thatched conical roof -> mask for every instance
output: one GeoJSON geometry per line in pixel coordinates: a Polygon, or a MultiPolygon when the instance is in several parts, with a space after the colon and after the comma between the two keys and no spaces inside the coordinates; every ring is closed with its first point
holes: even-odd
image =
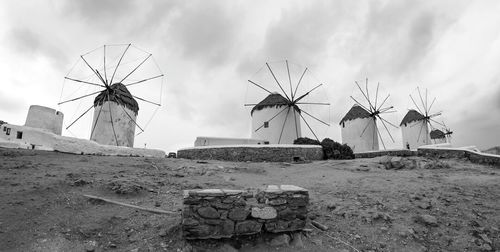
{"type": "Polygon", "coordinates": [[[133,111],[137,115],[139,108],[137,101],[133,97],[131,93],[130,93],[125,85],[121,83],[116,83],[111,85],[108,89],[103,90],[94,100],[94,107],[101,106],[104,102],[108,101],[113,101],[133,111]],[[109,94],[109,99],[108,97],[109,94]]]}
{"type": "Polygon", "coordinates": [[[410,123],[414,121],[424,120],[422,119],[426,118],[421,114],[415,110],[412,109],[411,111],[410,109],[402,120],[400,124],[401,127],[404,124],[410,123]]]}
{"type": "Polygon", "coordinates": [[[284,97],[281,94],[275,93],[269,95],[255,106],[253,107],[251,111],[251,115],[253,115],[253,113],[256,109],[258,111],[268,107],[274,107],[285,106],[289,104],[289,101],[284,97]]]}
{"type": "Polygon", "coordinates": [[[352,106],[352,107],[347,113],[341,120],[339,124],[340,126],[343,122],[356,119],[361,118],[365,118],[370,117],[370,113],[358,105],[356,104],[352,106]]]}
{"type": "Polygon", "coordinates": [[[442,131],[438,129],[435,129],[430,132],[430,138],[433,139],[440,139],[445,138],[445,133],[442,131]]]}

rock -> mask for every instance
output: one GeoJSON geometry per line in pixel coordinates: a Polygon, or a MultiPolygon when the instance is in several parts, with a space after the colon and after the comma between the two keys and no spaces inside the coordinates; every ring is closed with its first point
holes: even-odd
{"type": "Polygon", "coordinates": [[[238,208],[234,208],[229,211],[228,218],[234,220],[245,220],[249,214],[249,210],[247,208],[239,207],[238,208]]]}
{"type": "Polygon", "coordinates": [[[391,166],[391,168],[396,169],[401,169],[405,166],[404,165],[403,161],[401,157],[399,157],[395,156],[397,157],[392,157],[390,162],[391,166]]]}
{"type": "Polygon", "coordinates": [[[415,221],[422,224],[430,226],[434,226],[434,227],[438,226],[437,219],[437,218],[431,215],[425,214],[423,214],[415,217],[415,221]]]}
{"type": "Polygon", "coordinates": [[[271,207],[262,207],[264,208],[257,207],[253,207],[251,212],[251,216],[255,218],[262,219],[273,219],[277,217],[277,212],[275,208],[271,207]]]}
{"type": "Polygon", "coordinates": [[[222,246],[218,247],[216,251],[221,252],[238,252],[238,250],[232,246],[226,243],[225,242],[222,246]]]}
{"type": "Polygon", "coordinates": [[[273,246],[288,246],[290,242],[290,237],[286,234],[282,234],[275,237],[270,241],[270,245],[273,246]]]}
{"type": "Polygon", "coordinates": [[[423,202],[418,202],[417,205],[419,208],[424,209],[430,209],[431,207],[431,206],[430,202],[426,201],[421,201],[423,202]]]}
{"type": "Polygon", "coordinates": [[[297,248],[303,248],[304,246],[302,239],[302,234],[298,232],[299,233],[293,233],[292,237],[293,237],[292,241],[291,241],[290,245],[297,248]]]}
{"type": "Polygon", "coordinates": [[[231,237],[234,232],[234,230],[235,226],[233,221],[229,220],[224,220],[222,225],[221,226],[221,234],[228,237],[231,237]]]}
{"type": "Polygon", "coordinates": [[[281,198],[276,198],[278,199],[274,199],[270,200],[267,202],[266,203],[273,206],[282,205],[287,203],[287,201],[285,199],[281,198]]]}
{"type": "Polygon", "coordinates": [[[365,172],[370,171],[370,168],[365,166],[359,166],[361,167],[357,167],[356,170],[357,171],[364,171],[365,172]]]}
{"type": "Polygon", "coordinates": [[[320,239],[313,239],[311,242],[316,245],[318,246],[322,246],[323,244],[322,245],[322,240],[320,239]]]}
{"type": "Polygon", "coordinates": [[[208,237],[213,234],[213,232],[212,228],[208,225],[195,225],[197,226],[184,227],[184,231],[186,232],[186,237],[189,238],[204,238],[208,237]]]}
{"type": "Polygon", "coordinates": [[[482,250],[487,251],[492,251],[493,249],[490,245],[485,243],[486,244],[484,244],[481,246],[482,250]]]}
{"type": "Polygon", "coordinates": [[[262,225],[263,224],[256,221],[250,220],[246,220],[248,221],[244,221],[236,223],[235,228],[235,232],[238,234],[253,234],[261,232],[262,225]]]}
{"type": "Polygon", "coordinates": [[[217,210],[211,207],[200,207],[197,212],[201,216],[205,218],[216,219],[220,217],[220,215],[217,210]]]}
{"type": "Polygon", "coordinates": [[[84,243],[84,247],[85,251],[86,251],[90,252],[95,251],[95,250],[97,246],[97,242],[92,240],[88,241],[85,241],[84,243]]]}

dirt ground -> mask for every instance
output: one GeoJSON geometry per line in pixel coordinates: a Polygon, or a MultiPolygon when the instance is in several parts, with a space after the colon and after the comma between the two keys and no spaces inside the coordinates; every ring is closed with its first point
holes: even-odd
{"type": "Polygon", "coordinates": [[[416,161],[417,167],[388,171],[379,163],[381,158],[315,162],[302,164],[276,163],[244,163],[215,161],[199,162],[190,160],[76,155],[40,151],[0,149],[0,251],[237,251],[361,251],[500,251],[500,168],[484,166],[457,159],[445,159],[434,161],[419,157],[409,158],[416,161]],[[311,200],[309,217],[329,227],[328,231],[321,231],[308,223],[308,230],[290,235],[298,239],[278,245],[269,241],[273,236],[242,237],[218,241],[212,240],[187,242],[183,240],[180,226],[182,201],[182,190],[200,188],[228,188],[232,189],[259,188],[269,184],[290,184],[300,186],[309,190],[311,200]],[[170,215],[156,214],[84,198],[83,194],[95,195],[130,204],[177,212],[170,215]],[[426,165],[435,162],[442,165],[426,165]]]}

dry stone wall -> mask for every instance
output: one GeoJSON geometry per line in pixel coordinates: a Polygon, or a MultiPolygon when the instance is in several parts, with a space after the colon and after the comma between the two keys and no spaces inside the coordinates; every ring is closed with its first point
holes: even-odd
{"type": "Polygon", "coordinates": [[[294,157],[300,157],[306,160],[323,160],[323,151],[321,146],[295,146],[291,145],[275,146],[268,145],[270,146],[229,146],[221,147],[217,146],[209,147],[201,147],[189,148],[178,150],[177,156],[180,158],[192,159],[211,160],[240,161],[247,161],[260,162],[264,161],[271,162],[292,162],[294,157]]]}
{"type": "Polygon", "coordinates": [[[182,222],[183,234],[186,239],[228,238],[233,236],[248,235],[264,232],[276,233],[301,230],[305,227],[309,200],[308,190],[292,185],[270,185],[263,190],[234,190],[220,189],[188,190],[184,191],[184,206],[182,214],[182,222]]]}
{"type": "Polygon", "coordinates": [[[500,156],[486,153],[482,153],[476,152],[470,150],[466,150],[445,148],[418,148],[418,155],[421,156],[433,157],[442,158],[465,158],[474,163],[477,163],[490,165],[500,167],[500,156]]]}

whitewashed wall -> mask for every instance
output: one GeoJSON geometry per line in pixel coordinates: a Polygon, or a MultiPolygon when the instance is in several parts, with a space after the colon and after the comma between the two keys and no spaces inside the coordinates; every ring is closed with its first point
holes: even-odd
{"type": "Polygon", "coordinates": [[[403,148],[406,149],[408,143],[411,149],[416,149],[420,146],[432,144],[429,134],[429,130],[426,123],[422,120],[415,121],[405,124],[401,125],[402,136],[402,140],[403,148]],[[421,129],[420,138],[419,137],[419,133],[421,129]]]}
{"type": "Polygon", "coordinates": [[[165,157],[165,152],[161,150],[138,148],[132,148],[121,146],[102,145],[93,141],[57,135],[47,130],[9,124],[4,124],[0,126],[0,147],[9,148],[22,148],[55,151],[77,154],[107,155],[124,156],[137,156],[156,157],[160,158],[165,157]],[[21,139],[17,139],[17,132],[23,132],[23,135],[21,139]],[[10,135],[7,135],[3,128],[10,128],[10,135]]]}
{"type": "Polygon", "coordinates": [[[255,130],[264,124],[265,121],[269,121],[272,117],[282,110],[285,106],[272,107],[267,107],[261,110],[254,110],[252,117],[252,126],[251,139],[261,139],[267,141],[271,144],[292,144],[295,139],[297,139],[297,131],[298,133],[298,137],[301,137],[301,129],[300,116],[297,111],[294,115],[292,108],[287,116],[287,110],[284,111],[268,123],[270,124],[268,128],[261,127],[257,132],[255,130]],[[281,141],[279,141],[284,122],[285,124],[281,138],[281,141]],[[297,125],[295,122],[296,119],[297,125]]]}
{"type": "Polygon", "coordinates": [[[253,139],[245,138],[233,138],[211,137],[197,137],[194,144],[195,147],[200,146],[211,146],[232,145],[237,145],[260,144],[264,144],[264,140],[253,139]]]}
{"type": "Polygon", "coordinates": [[[64,117],[63,113],[54,109],[42,106],[36,105],[31,105],[28,112],[25,124],[25,126],[49,130],[51,132],[60,136],[62,132],[63,119],[64,117]]]}
{"type": "Polygon", "coordinates": [[[375,121],[371,118],[358,118],[353,120],[343,121],[344,125],[340,125],[342,138],[342,143],[349,145],[354,152],[363,152],[368,151],[379,150],[378,135],[376,132],[376,125],[375,121]],[[367,127],[362,136],[361,135],[366,126],[367,127]]]}
{"type": "Polygon", "coordinates": [[[99,111],[101,110],[101,106],[96,106],[94,110],[93,121],[91,127],[91,132],[95,123],[96,126],[90,139],[98,143],[105,145],[122,146],[133,147],[135,134],[135,123],[128,116],[129,115],[135,122],[136,116],[134,112],[123,106],[121,106],[115,102],[105,102],[102,106],[102,110],[99,116],[99,111]],[[118,145],[116,142],[114,134],[115,133],[118,140],[118,145]],[[114,132],[111,121],[111,116],[113,120],[114,132]],[[98,118],[97,125],[96,123],[97,117],[98,118]],[[128,115],[124,112],[125,110],[128,114],[128,115]]]}

